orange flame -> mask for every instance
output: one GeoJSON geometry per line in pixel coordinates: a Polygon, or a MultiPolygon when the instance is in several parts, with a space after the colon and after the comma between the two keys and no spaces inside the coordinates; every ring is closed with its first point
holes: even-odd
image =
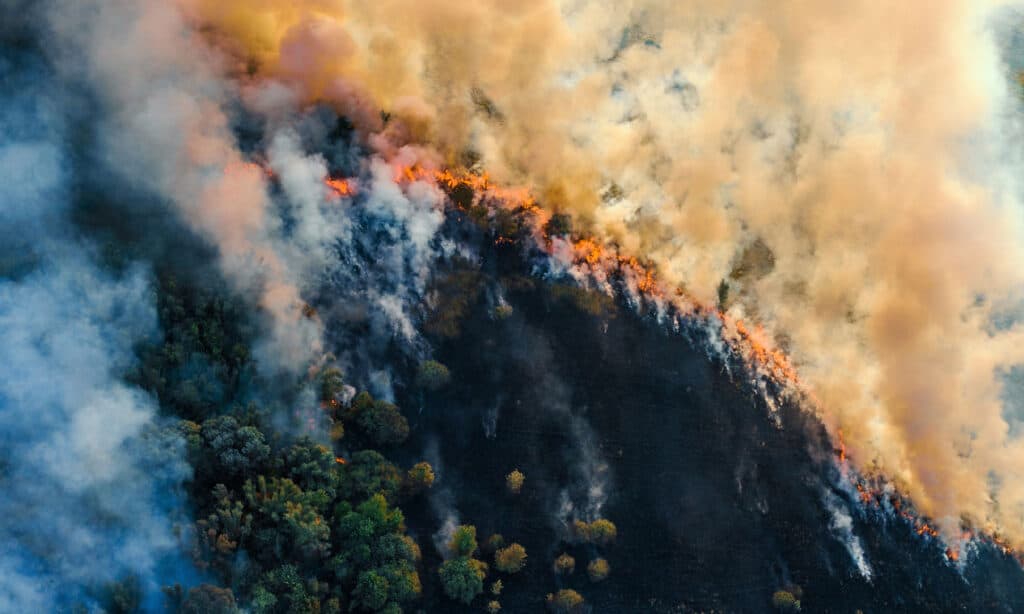
{"type": "Polygon", "coordinates": [[[355,192],[353,184],[349,180],[342,178],[331,178],[329,177],[324,180],[325,185],[336,195],[339,197],[346,198],[351,197],[355,192]]]}
{"type": "Polygon", "coordinates": [[[336,464],[345,465],[346,461],[343,457],[337,456],[336,455],[335,460],[336,464]]]}

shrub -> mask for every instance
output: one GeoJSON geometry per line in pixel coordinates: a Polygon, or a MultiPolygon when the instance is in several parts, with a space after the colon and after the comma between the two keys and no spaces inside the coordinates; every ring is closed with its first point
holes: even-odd
{"type": "Polygon", "coordinates": [[[494,317],[499,320],[504,320],[511,316],[514,310],[510,305],[503,303],[494,308],[493,313],[494,317]]]}
{"type": "Polygon", "coordinates": [[[573,573],[575,568],[575,559],[567,553],[564,553],[555,559],[554,564],[554,573],[568,575],[573,573]]]}
{"type": "Polygon", "coordinates": [[[525,549],[519,543],[514,543],[497,551],[495,555],[495,566],[500,572],[513,574],[518,573],[525,566],[527,555],[525,549]]]}
{"type": "Polygon", "coordinates": [[[576,541],[601,545],[608,545],[616,539],[617,535],[617,528],[612,522],[606,519],[599,519],[589,523],[579,520],[574,521],[572,527],[573,536],[576,541]]]}
{"type": "Polygon", "coordinates": [[[587,570],[588,575],[593,582],[600,582],[607,578],[610,572],[610,566],[604,558],[598,558],[588,563],[587,570]]]}
{"type": "Polygon", "coordinates": [[[599,519],[590,523],[589,530],[590,541],[595,544],[606,545],[614,541],[617,536],[617,528],[612,522],[606,519],[599,519]]]}
{"type": "Polygon", "coordinates": [[[487,605],[486,611],[490,614],[495,614],[501,610],[501,604],[496,600],[491,600],[487,605]]]}
{"type": "Polygon", "coordinates": [[[501,548],[504,547],[505,543],[504,537],[500,534],[496,533],[491,535],[488,539],[486,543],[486,547],[487,551],[491,552],[495,552],[501,548]]]}
{"type": "Polygon", "coordinates": [[[518,494],[521,492],[525,479],[525,475],[517,469],[515,469],[506,476],[506,485],[509,492],[513,494],[518,494]]]}
{"type": "Polygon", "coordinates": [[[406,482],[409,490],[415,493],[420,492],[431,487],[434,483],[435,477],[432,467],[428,462],[419,462],[407,471],[406,482]]]}
{"type": "Polygon", "coordinates": [[[583,597],[577,592],[571,589],[563,589],[554,594],[548,594],[546,600],[549,608],[555,612],[566,614],[582,611],[584,601],[583,597]]]}
{"type": "Polygon", "coordinates": [[[780,590],[774,593],[772,597],[772,605],[778,610],[785,612],[793,612],[800,611],[801,607],[800,602],[790,591],[780,590]]]}

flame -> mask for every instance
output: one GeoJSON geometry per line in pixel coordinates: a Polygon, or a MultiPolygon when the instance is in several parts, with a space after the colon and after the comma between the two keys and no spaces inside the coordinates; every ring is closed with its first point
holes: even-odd
{"type": "Polygon", "coordinates": [[[347,198],[353,196],[355,192],[354,184],[350,180],[343,178],[334,178],[328,177],[324,179],[324,183],[332,192],[334,194],[342,198],[347,198]]]}
{"type": "Polygon", "coordinates": [[[334,460],[338,464],[343,465],[347,464],[345,459],[344,458],[340,456],[336,456],[334,460]]]}

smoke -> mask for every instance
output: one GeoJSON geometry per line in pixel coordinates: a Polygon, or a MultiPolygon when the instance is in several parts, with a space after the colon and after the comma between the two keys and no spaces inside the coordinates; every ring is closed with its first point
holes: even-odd
{"type": "MultiPolygon", "coordinates": [[[[305,316],[298,282],[302,279],[299,267],[275,241],[280,233],[277,218],[271,215],[265,172],[240,152],[226,109],[235,92],[221,77],[220,62],[184,24],[175,8],[166,2],[144,2],[57,2],[49,12],[59,68],[67,81],[81,80],[98,99],[104,114],[95,121],[99,155],[119,180],[171,205],[193,230],[217,246],[222,270],[242,291],[258,293],[260,306],[272,317],[266,347],[259,348],[260,364],[270,370],[295,370],[320,352],[319,323],[305,316]]],[[[308,213],[308,201],[294,195],[303,213],[308,213]]],[[[284,143],[272,150],[281,159],[284,143]]],[[[290,172],[288,187],[296,183],[290,172]]],[[[315,219],[299,230],[306,231],[315,219]]]]}
{"type": "Polygon", "coordinates": [[[0,62],[0,79],[6,86],[0,98],[0,271],[0,338],[4,339],[0,384],[0,505],[0,537],[6,546],[0,560],[0,611],[62,611],[81,606],[94,611],[106,584],[133,574],[139,581],[147,608],[157,609],[160,582],[180,581],[186,567],[180,564],[178,538],[171,533],[177,493],[191,471],[184,459],[183,442],[170,431],[160,429],[153,398],[122,380],[134,362],[134,345],[158,334],[149,276],[144,268],[131,266],[116,274],[99,267],[93,248],[77,238],[68,220],[73,198],[67,118],[62,115],[59,87],[41,59],[28,50],[6,54],[0,62]]]}
{"type": "Polygon", "coordinates": [[[398,142],[429,144],[451,163],[475,158],[499,181],[529,186],[549,210],[571,211],[599,239],[655,263],[662,277],[704,303],[721,302],[733,317],[756,321],[791,355],[829,430],[843,430],[850,457],[865,471],[887,475],[952,537],[964,521],[1024,541],[1024,483],[1019,473],[1024,445],[1008,432],[1000,395],[1002,374],[1021,360],[1017,318],[1022,248],[1017,163],[1007,137],[1019,133],[1019,110],[990,21],[1008,18],[991,3],[828,3],[728,2],[599,4],[537,0],[512,6],[494,1],[465,6],[394,1],[364,5],[325,1],[248,3],[178,0],[190,18],[206,24],[227,50],[253,64],[261,78],[290,85],[303,100],[325,100],[351,117],[381,152],[398,142]],[[393,113],[386,128],[368,108],[393,113]]]}
{"type": "Polygon", "coordinates": [[[456,505],[456,499],[450,485],[444,482],[444,469],[443,460],[437,439],[432,438],[427,441],[424,451],[424,457],[433,469],[437,478],[437,484],[431,490],[428,496],[430,505],[435,518],[438,522],[438,528],[432,535],[432,541],[438,554],[446,560],[452,555],[448,545],[460,523],[460,515],[456,505]]]}
{"type": "Polygon", "coordinates": [[[864,551],[861,541],[854,532],[852,515],[844,509],[842,500],[830,491],[826,490],[822,494],[824,505],[830,516],[830,526],[837,539],[843,544],[861,576],[870,581],[872,577],[873,571],[864,551]]]}

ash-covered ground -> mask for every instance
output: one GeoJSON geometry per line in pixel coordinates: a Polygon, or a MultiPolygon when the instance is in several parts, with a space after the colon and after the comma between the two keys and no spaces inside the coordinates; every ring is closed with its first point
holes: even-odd
{"type": "MultiPolygon", "coordinates": [[[[568,586],[580,592],[596,612],[754,612],[770,610],[775,590],[798,591],[803,612],[1011,612],[1024,610],[1019,563],[989,546],[976,547],[957,566],[946,559],[942,542],[918,535],[907,521],[858,502],[842,486],[830,446],[817,419],[784,402],[776,418],[736,365],[728,368],[683,333],[672,332],[622,304],[601,301],[599,310],[582,295],[563,292],[564,286],[527,278],[513,256],[491,253],[482,284],[514,279],[506,296],[512,315],[497,318],[481,294],[454,336],[438,342],[437,357],[452,369],[453,381],[443,394],[402,397],[414,430],[408,448],[427,451],[439,470],[433,505],[409,510],[410,526],[425,545],[447,514],[477,526],[481,543],[494,532],[523,544],[530,556],[526,570],[506,581],[501,603],[508,612],[540,611],[546,594],[568,586]],[[570,544],[564,525],[570,508],[581,515],[597,509],[619,527],[617,542],[606,548],[570,544]],[[613,570],[602,583],[589,583],[584,569],[588,560],[604,556],[613,570]],[[576,572],[567,578],[553,573],[553,560],[564,551],[576,558],[576,572]],[[527,475],[522,494],[507,493],[504,476],[515,467],[527,475]]],[[[428,590],[426,611],[454,611],[452,602],[428,590]]],[[[427,569],[441,562],[431,548],[425,547],[427,569]]]]}

